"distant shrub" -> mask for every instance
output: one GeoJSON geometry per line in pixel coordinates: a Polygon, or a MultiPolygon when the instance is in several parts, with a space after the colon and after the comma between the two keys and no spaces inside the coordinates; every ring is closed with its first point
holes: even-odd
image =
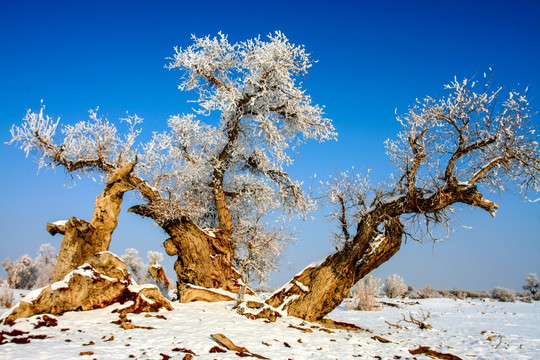
{"type": "Polygon", "coordinates": [[[540,283],[539,281],[536,273],[531,273],[526,277],[525,281],[525,285],[522,286],[523,289],[527,291],[534,300],[540,300],[540,283]]]}
{"type": "Polygon", "coordinates": [[[8,281],[9,287],[16,289],[32,289],[38,277],[39,272],[38,268],[31,257],[25,254],[18,259],[17,262],[11,262],[8,257],[1,263],[5,269],[8,276],[8,281]]]}
{"type": "Polygon", "coordinates": [[[441,293],[435,289],[432,285],[429,285],[425,287],[425,288],[417,290],[413,288],[412,291],[409,291],[409,298],[414,299],[438,298],[442,297],[441,293]]]}
{"type": "Polygon", "coordinates": [[[490,298],[491,296],[491,292],[484,290],[470,290],[465,293],[467,293],[467,297],[475,299],[481,299],[490,298]]]}
{"type": "Polygon", "coordinates": [[[35,260],[26,254],[20,257],[16,262],[11,262],[7,257],[2,263],[2,265],[5,269],[8,276],[7,281],[10,288],[15,289],[31,289],[43,287],[50,284],[53,270],[56,263],[55,250],[53,246],[47,243],[41,245],[38,251],[38,255],[35,260]]]}
{"type": "Polygon", "coordinates": [[[456,288],[454,288],[450,293],[452,297],[462,300],[468,297],[468,292],[466,291],[460,290],[456,288]]]}
{"type": "Polygon", "coordinates": [[[9,308],[13,306],[14,300],[14,293],[13,289],[10,288],[7,282],[2,282],[2,284],[0,288],[0,306],[6,307],[9,308]]]}
{"type": "Polygon", "coordinates": [[[33,288],[38,288],[46,286],[51,283],[52,276],[54,268],[56,264],[56,251],[54,247],[49,243],[41,245],[38,251],[38,256],[35,261],[36,266],[38,269],[38,276],[34,285],[33,288]]]}
{"type": "Polygon", "coordinates": [[[388,276],[384,284],[383,289],[384,294],[390,298],[394,298],[402,296],[407,293],[408,288],[405,284],[403,278],[396,274],[392,274],[394,275],[388,276]]]}
{"type": "Polygon", "coordinates": [[[496,300],[503,302],[515,302],[516,298],[516,292],[513,290],[505,288],[499,287],[495,287],[492,291],[492,295],[491,297],[496,300]]]}
{"type": "Polygon", "coordinates": [[[347,304],[347,310],[356,310],[367,311],[378,310],[381,308],[380,304],[376,302],[375,296],[379,295],[381,291],[380,279],[375,277],[369,274],[366,278],[361,280],[356,284],[356,288],[354,291],[356,294],[354,298],[347,304]]]}
{"type": "Polygon", "coordinates": [[[441,297],[446,298],[451,298],[455,297],[451,290],[437,290],[441,297]]]}

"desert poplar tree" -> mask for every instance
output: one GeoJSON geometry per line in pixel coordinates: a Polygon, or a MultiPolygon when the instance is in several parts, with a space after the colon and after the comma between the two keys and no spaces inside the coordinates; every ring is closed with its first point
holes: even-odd
{"type": "Polygon", "coordinates": [[[488,197],[512,187],[527,199],[538,194],[540,169],[539,136],[531,122],[532,116],[526,92],[506,91],[499,87],[494,87],[490,79],[485,76],[479,81],[467,79],[455,80],[445,87],[447,94],[439,98],[427,97],[409,108],[408,112],[396,118],[403,129],[397,137],[386,142],[387,152],[396,170],[386,183],[372,185],[369,178],[345,173],[328,181],[325,192],[337,225],[336,239],[340,244],[337,251],[293,278],[291,282],[267,301],[270,305],[287,310],[288,314],[311,320],[320,319],[342,302],[352,285],[393,256],[399,249],[404,235],[418,240],[439,239],[439,228],[451,230],[455,212],[468,207],[476,207],[492,215],[500,207],[488,197]]]}
{"type": "Polygon", "coordinates": [[[130,211],[153,219],[169,236],[164,244],[167,254],[178,256],[175,266],[180,297],[187,301],[194,298],[187,293],[191,287],[219,288],[235,292],[243,286],[246,274],[260,278],[275,266],[275,260],[290,238],[290,231],[274,222],[294,216],[303,216],[315,206],[304,192],[300,182],[290,177],[286,170],[292,165],[297,147],[307,140],[324,141],[337,137],[331,121],[324,116],[322,107],[313,103],[300,84],[314,62],[303,46],[294,45],[279,31],[264,39],[257,38],[231,44],[222,33],[214,37],[192,37],[193,44],[185,48],[177,48],[167,68],[181,72],[180,90],[195,92],[197,106],[193,114],[173,115],[168,120],[168,130],[155,134],[149,142],[142,144],[135,143],[141,118],[130,115],[126,120],[129,126],[125,136],[119,135],[116,126],[92,111],[89,120],[63,126],[59,137],[57,133],[58,122],[45,115],[42,107],[39,113],[29,111],[21,126],[15,126],[12,131],[12,143],[17,143],[27,153],[37,153],[39,166],[62,166],[70,173],[91,174],[95,172],[102,176],[106,192],[112,190],[117,205],[113,208],[98,204],[91,225],[73,218],[65,224],[49,224],[50,233],[65,233],[64,242],[77,249],[84,248],[85,244],[106,240],[102,246],[94,246],[68,265],[72,268],[91,251],[105,251],[117,222],[113,221],[102,232],[103,213],[116,220],[123,196],[115,196],[134,189],[142,196],[143,204],[131,207],[130,211]],[[98,229],[99,234],[90,241],[67,241],[75,228],[77,235],[70,238],[82,238],[87,228],[98,229]]]}

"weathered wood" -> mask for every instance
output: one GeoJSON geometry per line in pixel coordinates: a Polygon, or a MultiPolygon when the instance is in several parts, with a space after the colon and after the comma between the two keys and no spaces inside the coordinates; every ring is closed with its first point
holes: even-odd
{"type": "MultiPolygon", "coordinates": [[[[172,256],[177,255],[174,267],[177,275],[177,288],[180,301],[194,301],[198,299],[196,292],[189,285],[213,289],[221,289],[237,294],[243,286],[243,278],[234,265],[233,260],[234,251],[232,242],[228,239],[228,235],[218,230],[213,233],[204,231],[188,219],[184,218],[166,222],[160,222],[159,215],[155,214],[147,205],[133,206],[129,211],[143,216],[147,216],[155,219],[169,236],[164,245],[167,254],[172,256]]],[[[205,295],[201,300],[208,301],[211,297],[219,301],[223,301],[223,296],[209,297],[205,295]]],[[[247,294],[254,294],[251,290],[247,288],[247,294]]]]}
{"type": "Polygon", "coordinates": [[[224,335],[222,334],[211,334],[210,336],[221,345],[227,348],[228,350],[243,354],[245,354],[241,356],[249,356],[261,359],[269,359],[265,357],[251,352],[247,349],[248,348],[238,346],[234,344],[231,340],[224,335]]]}
{"type": "Polygon", "coordinates": [[[53,282],[61,280],[68,273],[72,270],[83,264],[87,258],[99,252],[108,250],[112,238],[112,234],[116,227],[118,222],[118,216],[120,211],[124,193],[134,188],[127,180],[137,162],[131,162],[126,165],[115,172],[111,174],[105,186],[103,193],[96,198],[93,217],[90,222],[72,217],[68,221],[62,228],[58,226],[52,228],[49,223],[46,228],[52,235],[59,233],[64,235],[59,253],[57,257],[57,263],[53,271],[52,280],[53,282]]]}
{"type": "Polygon", "coordinates": [[[214,237],[207,233],[191,222],[184,220],[162,226],[171,237],[167,241],[176,247],[177,259],[174,266],[177,276],[177,283],[179,298],[182,302],[183,291],[192,285],[208,288],[216,288],[235,293],[239,292],[243,283],[242,277],[233,264],[233,244],[218,233],[214,237]]]}
{"type": "Polygon", "coordinates": [[[311,321],[318,321],[340,304],[347,295],[354,284],[369,272],[373,270],[397,252],[400,246],[403,228],[398,219],[387,222],[384,234],[377,233],[373,230],[367,228],[357,234],[351,242],[347,244],[339,251],[329,256],[319,265],[307,268],[301,273],[293,278],[281,291],[274,294],[267,302],[271,306],[287,311],[288,315],[299,317],[311,321]],[[371,246],[374,238],[379,238],[376,248],[371,246]]]}

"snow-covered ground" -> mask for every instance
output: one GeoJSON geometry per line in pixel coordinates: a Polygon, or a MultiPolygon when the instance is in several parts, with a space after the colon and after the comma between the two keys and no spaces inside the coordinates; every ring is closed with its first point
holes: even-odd
{"type": "Polygon", "coordinates": [[[235,352],[210,353],[210,349],[218,345],[209,335],[219,333],[225,335],[237,345],[247,348],[250,352],[272,359],[352,359],[357,358],[374,359],[428,359],[427,355],[411,355],[410,350],[423,345],[441,353],[449,353],[464,359],[540,359],[540,302],[526,303],[502,303],[493,301],[440,299],[408,300],[382,300],[400,305],[396,307],[385,306],[383,310],[370,312],[348,311],[341,306],[329,315],[332,319],[354,323],[371,331],[323,330],[320,325],[307,323],[295,318],[282,318],[274,323],[247,319],[232,310],[233,303],[174,303],[175,311],[159,312],[166,318],[136,314],[127,314],[134,325],[152,327],[148,329],[138,328],[126,330],[110,322],[118,320],[118,313],[111,313],[116,306],[85,312],[71,312],[58,317],[58,326],[33,328],[31,319],[21,319],[12,327],[0,326],[4,333],[17,329],[30,332],[26,335],[5,336],[4,341],[34,335],[47,335],[44,339],[33,338],[28,344],[6,343],[0,346],[0,359],[168,359],[183,359],[190,350],[195,354],[194,359],[239,359],[235,352]],[[430,314],[425,320],[433,328],[421,330],[418,326],[400,320],[420,317],[430,314]],[[384,343],[374,338],[376,335],[391,342],[384,343]],[[399,325],[401,329],[387,323],[399,325]]]}

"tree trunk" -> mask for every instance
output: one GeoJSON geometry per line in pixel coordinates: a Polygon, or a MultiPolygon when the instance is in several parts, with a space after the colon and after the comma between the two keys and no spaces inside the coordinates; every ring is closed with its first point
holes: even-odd
{"type": "Polygon", "coordinates": [[[64,227],[53,224],[47,224],[47,229],[51,234],[60,233],[64,235],[59,253],[57,257],[57,263],[53,271],[52,282],[61,280],[72,270],[83,264],[87,258],[99,252],[108,250],[111,240],[111,236],[117,225],[124,193],[134,188],[127,180],[137,162],[133,162],[128,164],[111,174],[105,186],[103,193],[96,198],[93,216],[91,222],[80,220],[74,217],[70,218],[64,227]]]}
{"type": "Polygon", "coordinates": [[[359,230],[355,237],[340,250],[326,258],[321,264],[309,267],[295,277],[279,291],[267,300],[268,304],[280,310],[285,310],[288,315],[298,317],[310,321],[316,321],[320,320],[340,304],[347,295],[354,284],[370,272],[393,256],[400,248],[403,231],[403,226],[397,217],[385,222],[384,234],[379,233],[367,222],[359,226],[359,230]]]}
{"type": "MultiPolygon", "coordinates": [[[[215,289],[221,289],[235,293],[239,291],[243,283],[242,276],[236,269],[233,262],[233,256],[234,252],[233,245],[225,236],[221,236],[219,231],[214,235],[201,230],[197,225],[187,220],[180,220],[162,226],[170,237],[164,244],[167,254],[171,256],[177,255],[178,257],[175,263],[175,270],[177,274],[177,284],[179,300],[183,302],[198,300],[197,290],[192,286],[215,289]]],[[[207,301],[208,294],[200,295],[207,301]]]]}

